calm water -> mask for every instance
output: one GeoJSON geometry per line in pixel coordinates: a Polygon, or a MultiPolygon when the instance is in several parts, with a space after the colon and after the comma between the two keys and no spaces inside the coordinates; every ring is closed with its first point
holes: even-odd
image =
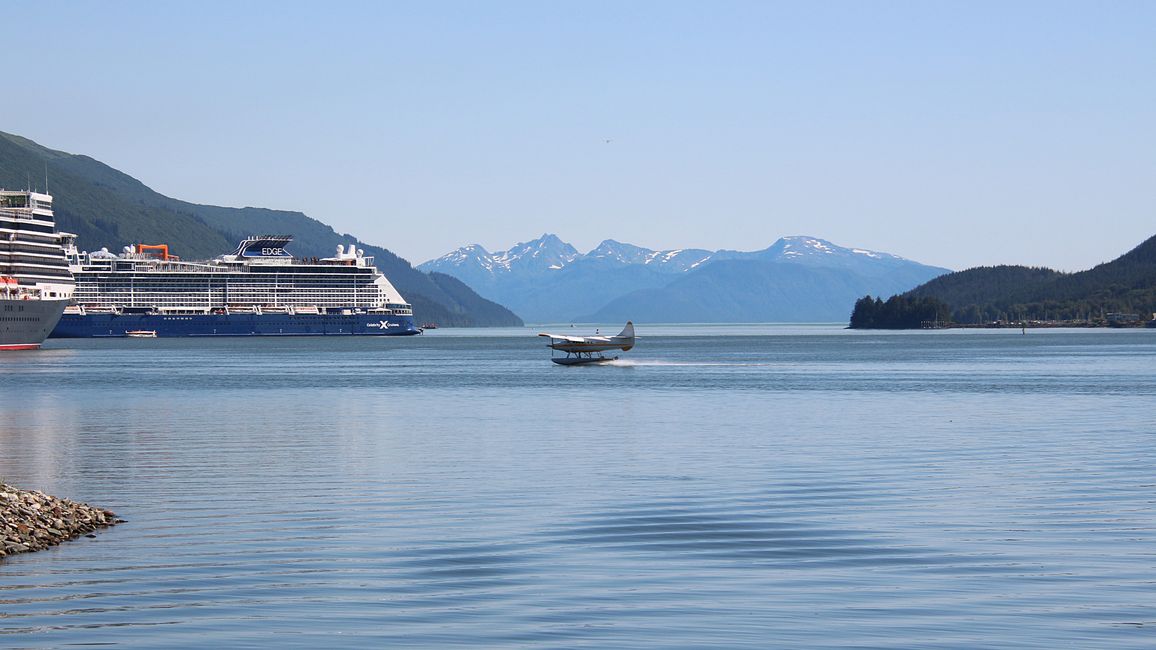
{"type": "Polygon", "coordinates": [[[0,355],[0,477],[14,484],[112,508],[129,523],[52,550],[0,560],[0,647],[50,647],[92,644],[144,647],[727,647],[1156,647],[1156,330],[851,333],[831,327],[639,327],[640,345],[614,366],[556,367],[531,330],[438,331],[411,339],[279,339],[52,341],[43,352],[0,355]]]}

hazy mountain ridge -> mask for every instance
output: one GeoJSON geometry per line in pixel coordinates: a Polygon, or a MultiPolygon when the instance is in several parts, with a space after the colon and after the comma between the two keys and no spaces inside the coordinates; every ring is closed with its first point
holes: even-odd
{"type": "Polygon", "coordinates": [[[948,271],[886,253],[842,247],[817,237],[799,236],[781,238],[766,249],[749,252],[728,250],[680,249],[657,251],[608,239],[584,255],[551,233],[493,254],[475,243],[419,265],[419,269],[455,275],[482,295],[504,304],[530,322],[632,319],[659,322],[817,321],[845,319],[847,307],[867,288],[900,292],[948,271]]]}
{"type": "Polygon", "coordinates": [[[43,187],[46,169],[59,229],[77,234],[80,247],[92,250],[107,246],[111,251],[133,243],[168,243],[175,253],[189,259],[208,258],[232,251],[240,239],[251,234],[274,232],[295,235],[291,250],[300,256],[331,255],[339,244],[355,244],[374,257],[378,267],[412,304],[418,322],[435,321],[443,325],[518,325],[522,322],[509,310],[445,280],[436,280],[386,249],[361,241],[350,234],[339,234],[330,227],[299,212],[252,208],[232,208],[189,203],[158,194],[136,179],[90,157],[51,150],[23,137],[0,132],[0,186],[11,188],[43,187]]]}
{"type": "Polygon", "coordinates": [[[865,283],[856,276],[833,268],[807,267],[791,263],[743,259],[719,260],[698,272],[689,274],[662,288],[641,290],[619,297],[583,320],[612,321],[630,318],[632,313],[640,312],[649,315],[647,319],[657,322],[827,322],[845,317],[847,298],[859,295],[858,288],[865,283]]]}

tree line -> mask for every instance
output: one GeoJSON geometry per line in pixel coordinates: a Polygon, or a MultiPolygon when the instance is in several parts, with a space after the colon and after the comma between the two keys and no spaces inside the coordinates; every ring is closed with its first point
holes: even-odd
{"type": "Polygon", "coordinates": [[[868,295],[856,301],[850,320],[850,328],[855,329],[916,329],[924,327],[942,327],[951,322],[951,309],[945,302],[933,297],[910,297],[902,295],[893,296],[885,301],[880,298],[868,295]]]}

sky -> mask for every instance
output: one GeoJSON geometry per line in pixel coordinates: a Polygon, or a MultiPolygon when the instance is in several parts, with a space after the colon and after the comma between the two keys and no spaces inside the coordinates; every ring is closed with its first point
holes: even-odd
{"type": "Polygon", "coordinates": [[[418,264],[470,243],[500,251],[549,231],[585,252],[607,238],[650,248],[763,249],[781,236],[809,235],[955,269],[1010,262],[1077,271],[1113,259],[1156,233],[1156,2],[815,1],[447,2],[177,2],[4,0],[6,96],[0,107],[0,128],[55,149],[92,156],[171,197],[197,203],[297,210],[418,264]]]}

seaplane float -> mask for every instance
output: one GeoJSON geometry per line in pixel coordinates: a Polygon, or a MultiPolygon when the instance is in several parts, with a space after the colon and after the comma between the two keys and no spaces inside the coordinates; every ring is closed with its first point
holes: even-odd
{"type": "Polygon", "coordinates": [[[539,333],[539,336],[550,338],[548,345],[553,351],[565,352],[565,356],[552,355],[551,360],[559,365],[577,365],[603,363],[616,360],[618,356],[610,357],[603,356],[603,352],[614,350],[629,351],[635,344],[635,333],[633,323],[629,320],[622,331],[614,336],[576,336],[546,333],[539,333]]]}

